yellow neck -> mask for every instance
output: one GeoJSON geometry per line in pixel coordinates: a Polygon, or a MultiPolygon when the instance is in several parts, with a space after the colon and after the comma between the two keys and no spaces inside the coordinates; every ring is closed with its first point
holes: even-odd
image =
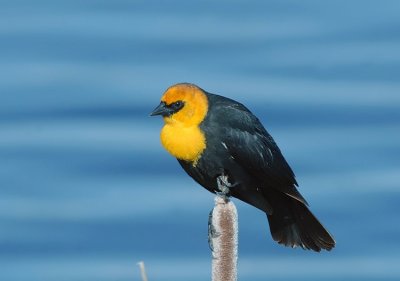
{"type": "Polygon", "coordinates": [[[188,127],[184,126],[179,122],[169,122],[162,128],[161,135],[161,142],[167,151],[178,159],[187,161],[191,162],[195,166],[203,151],[206,147],[206,142],[204,134],[197,125],[188,127]]]}
{"type": "Polygon", "coordinates": [[[164,116],[164,120],[165,124],[161,132],[161,143],[167,151],[178,159],[192,162],[192,165],[195,166],[206,146],[206,140],[204,134],[199,127],[199,126],[207,114],[208,110],[208,99],[203,90],[192,84],[183,83],[181,84],[177,84],[169,88],[164,94],[161,100],[168,105],[181,100],[184,104],[183,108],[169,116],[164,116]]]}

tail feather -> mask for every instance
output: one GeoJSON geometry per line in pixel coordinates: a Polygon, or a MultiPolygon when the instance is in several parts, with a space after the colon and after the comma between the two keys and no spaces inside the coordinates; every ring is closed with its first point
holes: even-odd
{"type": "Polygon", "coordinates": [[[335,246],[335,241],[329,233],[307,207],[301,202],[295,199],[282,195],[281,200],[274,207],[273,213],[271,215],[267,215],[270,226],[271,235],[275,241],[286,246],[294,247],[298,246],[308,250],[321,251],[321,249],[330,250],[335,246]]]}

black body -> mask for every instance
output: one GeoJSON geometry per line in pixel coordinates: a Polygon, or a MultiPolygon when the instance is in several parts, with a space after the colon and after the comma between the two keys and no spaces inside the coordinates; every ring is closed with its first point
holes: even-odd
{"type": "Polygon", "coordinates": [[[280,150],[273,139],[268,133],[257,118],[242,104],[224,97],[207,93],[209,107],[207,115],[200,125],[206,139],[206,148],[195,166],[189,162],[178,160],[185,171],[201,185],[211,192],[218,191],[216,178],[223,174],[227,175],[229,183],[232,184],[230,195],[250,204],[263,211],[267,214],[273,239],[287,246],[298,246],[316,251],[323,249],[329,250],[333,248],[335,243],[330,235],[309,210],[306,201],[296,189],[297,183],[293,172],[284,158],[280,150]]]}

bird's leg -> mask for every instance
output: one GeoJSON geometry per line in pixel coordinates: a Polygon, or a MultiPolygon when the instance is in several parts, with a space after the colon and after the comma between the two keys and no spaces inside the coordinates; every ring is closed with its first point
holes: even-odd
{"type": "Polygon", "coordinates": [[[216,194],[226,199],[230,196],[230,189],[232,186],[233,185],[228,182],[228,176],[224,174],[223,174],[217,177],[217,182],[219,193],[217,190],[216,194]]]}

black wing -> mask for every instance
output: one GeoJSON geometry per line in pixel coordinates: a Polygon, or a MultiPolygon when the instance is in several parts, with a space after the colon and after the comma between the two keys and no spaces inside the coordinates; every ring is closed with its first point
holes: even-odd
{"type": "Polygon", "coordinates": [[[263,184],[259,188],[273,188],[290,196],[307,205],[306,201],[296,189],[297,184],[294,173],[286,161],[276,143],[259,121],[246,107],[241,104],[229,99],[215,95],[211,95],[212,103],[215,107],[213,116],[210,116],[210,123],[223,121],[224,125],[222,131],[223,141],[232,157],[236,160],[237,164],[242,166],[246,171],[263,184]]]}

